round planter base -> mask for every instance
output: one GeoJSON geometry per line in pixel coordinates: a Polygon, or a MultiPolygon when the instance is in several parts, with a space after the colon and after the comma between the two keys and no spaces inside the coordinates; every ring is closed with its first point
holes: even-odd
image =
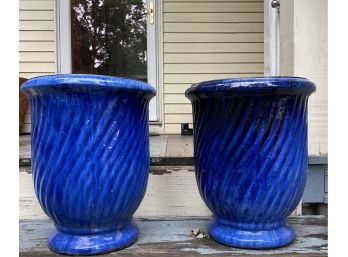
{"type": "Polygon", "coordinates": [[[244,230],[239,228],[235,228],[227,225],[219,223],[215,221],[208,226],[208,230],[210,235],[214,240],[218,242],[226,245],[240,248],[261,249],[265,249],[282,247],[292,243],[295,238],[295,235],[293,230],[290,226],[286,225],[279,227],[275,229],[261,230],[244,230]]]}
{"type": "Polygon", "coordinates": [[[108,232],[100,234],[84,235],[75,235],[63,233],[56,230],[49,236],[48,241],[49,247],[54,251],[58,253],[72,255],[91,255],[100,254],[122,249],[130,245],[136,241],[137,236],[139,232],[137,227],[133,223],[119,230],[108,232]]]}

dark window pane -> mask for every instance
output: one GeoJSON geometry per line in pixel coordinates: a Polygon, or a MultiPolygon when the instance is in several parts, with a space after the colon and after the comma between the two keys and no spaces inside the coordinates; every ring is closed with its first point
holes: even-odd
{"type": "Polygon", "coordinates": [[[147,42],[146,11],[146,0],[71,0],[72,38],[72,73],[78,73],[101,74],[107,75],[124,76],[147,81],[147,60],[146,56],[147,42]]]}

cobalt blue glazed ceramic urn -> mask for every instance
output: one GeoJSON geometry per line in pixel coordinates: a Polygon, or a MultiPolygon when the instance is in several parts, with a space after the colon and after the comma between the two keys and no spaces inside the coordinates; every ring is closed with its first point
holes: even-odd
{"type": "Polygon", "coordinates": [[[231,246],[246,248],[274,248],[284,246],[292,242],[295,236],[294,232],[287,222],[287,218],[299,203],[305,187],[308,160],[307,147],[307,105],[308,97],[315,89],[315,85],[306,79],[295,77],[259,77],[209,81],[196,84],[192,86],[186,91],[186,96],[192,101],[194,124],[194,148],[197,184],[201,195],[206,204],[213,214],[213,220],[208,227],[209,234],[217,242],[231,246]]]}
{"type": "Polygon", "coordinates": [[[124,78],[94,75],[73,75],[38,76],[26,82],[20,89],[30,98],[32,129],[32,169],[35,192],[42,208],[53,221],[56,229],[48,238],[49,247],[56,252],[71,255],[88,255],[108,252],[126,247],[134,242],[138,234],[138,229],[131,219],[142,200],[147,186],[149,159],[148,105],[150,100],[155,94],[155,90],[146,83],[124,78]]]}

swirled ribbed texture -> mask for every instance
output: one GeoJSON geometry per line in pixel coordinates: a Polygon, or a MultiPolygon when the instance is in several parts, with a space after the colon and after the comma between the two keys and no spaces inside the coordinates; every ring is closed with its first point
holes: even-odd
{"type": "Polygon", "coordinates": [[[196,177],[200,193],[208,207],[213,213],[215,220],[208,230],[215,240],[228,245],[251,248],[268,248],[281,246],[290,243],[294,238],[292,230],[287,227],[286,217],[295,209],[301,198],[306,181],[307,163],[307,103],[308,95],[252,95],[220,97],[211,97],[207,94],[204,98],[196,97],[192,99],[194,120],[194,142],[196,169],[196,177]]]}
{"type": "Polygon", "coordinates": [[[36,194],[43,210],[54,222],[59,232],[55,237],[50,239],[50,247],[57,252],[72,254],[92,254],[105,252],[127,246],[134,241],[138,233],[132,222],[132,216],[138,207],[144,195],[147,185],[149,161],[148,116],[148,108],[149,98],[129,91],[103,94],[94,94],[57,91],[52,90],[41,94],[34,94],[30,97],[32,121],[32,162],[34,186],[36,194]]]}

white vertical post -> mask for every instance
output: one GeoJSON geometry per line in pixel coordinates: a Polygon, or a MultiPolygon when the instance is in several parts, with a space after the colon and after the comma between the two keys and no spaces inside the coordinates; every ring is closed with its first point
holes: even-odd
{"type": "Polygon", "coordinates": [[[264,0],[264,76],[275,76],[279,75],[279,69],[280,49],[280,45],[279,18],[280,20],[279,13],[279,9],[280,7],[276,8],[272,8],[271,4],[272,0],[264,0]]]}
{"type": "Polygon", "coordinates": [[[72,65],[71,42],[71,17],[70,4],[70,0],[56,0],[56,30],[57,52],[57,73],[61,74],[72,73],[72,65]]]}
{"type": "MultiPolygon", "coordinates": [[[[157,16],[159,15],[157,10],[158,6],[158,1],[152,0],[148,0],[147,3],[148,10],[147,25],[147,73],[148,83],[155,88],[158,93],[158,69],[159,71],[158,62],[158,47],[157,32],[156,34],[157,28],[157,24],[159,20],[157,16]],[[153,19],[154,20],[150,21],[150,4],[153,9],[153,19]]],[[[156,96],[151,99],[149,106],[149,121],[158,121],[158,97],[156,96]]]]}

